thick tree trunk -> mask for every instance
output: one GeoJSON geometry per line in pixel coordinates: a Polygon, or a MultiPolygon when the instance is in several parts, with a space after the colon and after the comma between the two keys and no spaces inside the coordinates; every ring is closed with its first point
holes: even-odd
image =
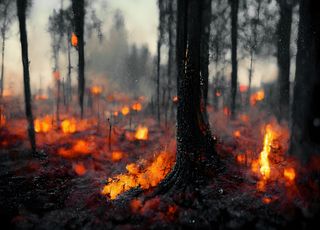
{"type": "Polygon", "coordinates": [[[238,28],[238,16],[239,0],[230,0],[231,8],[231,58],[232,64],[231,85],[231,103],[230,107],[231,111],[231,118],[235,119],[236,113],[236,106],[237,86],[237,80],[238,76],[237,74],[238,70],[237,55],[237,48],[238,28]]]}
{"type": "Polygon", "coordinates": [[[29,71],[28,48],[28,44],[26,26],[26,15],[27,1],[23,0],[17,0],[17,12],[19,21],[20,37],[21,46],[22,60],[23,67],[24,85],[25,107],[26,115],[28,122],[28,132],[31,145],[33,151],[35,154],[36,148],[36,144],[34,128],[34,124],[32,110],[31,97],[30,80],[29,71]]]}
{"type": "Polygon", "coordinates": [[[316,1],[310,0],[302,0],[300,3],[300,16],[298,38],[298,48],[296,64],[296,73],[293,104],[292,117],[292,125],[290,153],[295,155],[304,160],[308,160],[312,154],[320,154],[320,69],[320,19],[319,8],[316,1]]]}
{"type": "Polygon", "coordinates": [[[291,36],[292,14],[292,3],[289,3],[285,0],[278,0],[280,11],[280,18],[278,23],[277,34],[278,38],[277,39],[277,53],[278,71],[278,76],[279,94],[277,114],[278,120],[282,120],[283,119],[288,120],[289,116],[290,91],[290,42],[291,36]]]}
{"type": "Polygon", "coordinates": [[[84,112],[84,103],[85,81],[85,64],[84,43],[84,27],[85,9],[84,0],[72,0],[72,6],[74,15],[75,33],[78,39],[78,44],[77,48],[78,52],[78,91],[79,101],[81,113],[81,118],[83,118],[84,112]]]}
{"type": "Polygon", "coordinates": [[[177,154],[175,166],[173,170],[159,186],[160,190],[164,188],[174,191],[185,188],[187,186],[202,181],[203,177],[207,172],[208,167],[206,163],[216,163],[217,156],[215,150],[214,144],[209,127],[203,118],[203,111],[201,111],[201,87],[200,82],[201,68],[200,64],[201,58],[201,37],[202,25],[201,21],[202,15],[202,2],[197,0],[178,0],[178,18],[177,41],[178,83],[177,91],[178,95],[177,124],[177,154]]]}

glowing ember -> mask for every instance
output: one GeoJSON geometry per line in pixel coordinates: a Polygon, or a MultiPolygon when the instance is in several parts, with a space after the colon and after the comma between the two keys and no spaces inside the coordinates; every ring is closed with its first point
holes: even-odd
{"type": "Polygon", "coordinates": [[[83,155],[87,155],[91,153],[91,149],[89,143],[83,140],[77,140],[73,145],[71,149],[61,148],[58,150],[58,154],[64,157],[69,158],[75,157],[83,155]]]}
{"type": "Polygon", "coordinates": [[[229,116],[231,115],[231,112],[229,108],[228,107],[224,107],[223,110],[224,115],[229,116]]]}
{"type": "Polygon", "coordinates": [[[285,178],[289,181],[294,181],[294,180],[296,176],[295,170],[292,168],[286,168],[285,170],[284,168],[284,172],[283,174],[285,178]]]}
{"type": "Polygon", "coordinates": [[[244,154],[240,154],[238,155],[237,155],[236,159],[238,163],[243,164],[244,164],[246,160],[246,156],[244,154]]]}
{"type": "Polygon", "coordinates": [[[265,94],[263,90],[261,90],[255,93],[250,96],[250,103],[253,107],[254,104],[255,106],[257,102],[260,101],[264,100],[265,96],[265,94]]]}
{"type": "Polygon", "coordinates": [[[93,86],[90,88],[90,92],[94,95],[100,95],[102,92],[102,88],[99,86],[93,86]]]}
{"type": "Polygon", "coordinates": [[[87,172],[87,170],[83,164],[84,163],[76,163],[78,164],[73,164],[73,168],[77,175],[82,176],[87,172]]]}
{"type": "Polygon", "coordinates": [[[0,127],[5,125],[6,123],[6,119],[5,115],[1,114],[0,115],[0,127]]]}
{"type": "Polygon", "coordinates": [[[217,90],[219,91],[216,91],[215,95],[218,97],[220,97],[222,95],[221,91],[217,90]]]}
{"type": "Polygon", "coordinates": [[[112,161],[115,162],[120,161],[123,157],[124,156],[123,152],[119,151],[113,151],[112,154],[112,161]]]}
{"type": "Polygon", "coordinates": [[[74,34],[76,33],[72,33],[71,38],[71,42],[72,46],[77,47],[78,45],[78,37],[74,34]]]}
{"type": "Polygon", "coordinates": [[[142,106],[141,103],[134,103],[131,108],[133,109],[131,110],[137,111],[141,111],[142,110],[142,106]]]}
{"type": "Polygon", "coordinates": [[[173,164],[173,161],[169,154],[165,152],[161,152],[151,164],[144,169],[133,163],[126,166],[128,172],[125,174],[120,174],[114,177],[113,179],[111,178],[108,179],[108,184],[104,186],[104,187],[101,193],[111,198],[109,199],[114,199],[120,194],[132,188],[139,187],[143,189],[148,189],[157,185],[170,171],[173,164]]]}
{"type": "Polygon", "coordinates": [[[40,119],[35,119],[34,122],[34,129],[36,133],[48,133],[52,128],[52,118],[49,116],[44,117],[46,118],[40,119]]]}
{"type": "Polygon", "coordinates": [[[69,119],[66,119],[61,122],[61,126],[62,132],[66,134],[75,133],[76,131],[76,120],[73,118],[69,119]]]}
{"type": "Polygon", "coordinates": [[[240,85],[239,87],[239,91],[242,93],[246,92],[247,91],[249,87],[246,85],[240,85]]]}
{"type": "Polygon", "coordinates": [[[176,103],[178,102],[178,96],[174,96],[172,99],[173,102],[176,103]]]}
{"type": "Polygon", "coordinates": [[[148,128],[144,126],[141,126],[139,125],[136,130],[135,137],[136,140],[148,140],[148,128]]]}
{"type": "Polygon", "coordinates": [[[124,106],[121,110],[121,112],[123,115],[124,116],[128,115],[130,111],[130,108],[128,106],[124,106]]]}
{"type": "Polygon", "coordinates": [[[241,137],[241,134],[239,130],[235,130],[233,133],[233,136],[237,138],[241,137]]]}
{"type": "Polygon", "coordinates": [[[116,117],[120,114],[118,113],[120,112],[116,111],[112,113],[114,114],[113,115],[116,117]]]}

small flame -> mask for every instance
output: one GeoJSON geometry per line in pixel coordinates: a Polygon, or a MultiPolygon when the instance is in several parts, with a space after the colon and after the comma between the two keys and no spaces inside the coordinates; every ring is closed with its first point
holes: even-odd
{"type": "Polygon", "coordinates": [[[259,162],[260,164],[260,172],[262,176],[266,179],[268,179],[270,176],[270,165],[268,157],[271,151],[271,149],[272,143],[275,138],[275,133],[272,129],[270,124],[269,123],[266,127],[266,132],[264,138],[263,150],[262,151],[260,154],[259,162]]]}
{"type": "Polygon", "coordinates": [[[173,102],[176,103],[178,102],[178,96],[174,96],[172,99],[173,102]]]}
{"type": "Polygon", "coordinates": [[[76,33],[72,33],[71,38],[71,42],[72,46],[77,47],[78,45],[78,37],[74,34],[76,33]]]}
{"type": "Polygon", "coordinates": [[[119,151],[113,151],[112,154],[112,161],[115,162],[116,162],[120,161],[123,157],[124,156],[123,152],[119,151]]]}
{"type": "Polygon", "coordinates": [[[134,103],[131,108],[133,109],[131,110],[137,111],[141,111],[142,110],[142,106],[141,103],[137,103],[139,102],[135,103],[134,103]]]}
{"type": "Polygon", "coordinates": [[[73,118],[69,119],[66,119],[61,122],[61,128],[63,133],[68,134],[75,133],[76,131],[76,120],[73,118]]]}
{"type": "Polygon", "coordinates": [[[296,174],[294,168],[286,168],[285,167],[284,172],[283,174],[286,179],[291,182],[294,181],[294,180],[296,176],[296,174]]]}
{"type": "Polygon", "coordinates": [[[113,114],[116,118],[119,114],[119,112],[118,111],[114,111],[113,114]]]}
{"type": "Polygon", "coordinates": [[[90,88],[90,92],[94,95],[100,95],[102,92],[102,88],[99,86],[93,86],[90,88]]]}
{"type": "Polygon", "coordinates": [[[250,103],[252,106],[256,105],[257,102],[260,101],[264,100],[265,96],[265,94],[263,90],[261,90],[255,93],[250,96],[250,103]]]}
{"type": "Polygon", "coordinates": [[[152,163],[143,170],[143,169],[134,163],[128,164],[126,168],[128,172],[125,174],[120,174],[114,177],[113,179],[111,178],[108,179],[108,184],[104,186],[104,187],[101,193],[110,197],[110,199],[114,199],[120,194],[132,188],[139,187],[139,186],[143,189],[148,189],[157,185],[167,174],[171,169],[173,163],[172,159],[169,154],[165,152],[161,152],[152,163]]]}
{"type": "Polygon", "coordinates": [[[58,71],[54,71],[53,74],[54,79],[58,81],[59,79],[60,81],[60,72],[58,71]]]}
{"type": "Polygon", "coordinates": [[[52,118],[49,116],[44,116],[46,117],[42,119],[38,118],[34,120],[34,129],[36,133],[48,133],[52,128],[52,118]]]}
{"type": "Polygon", "coordinates": [[[129,114],[130,110],[131,109],[127,106],[125,106],[121,109],[121,113],[125,116],[129,114]]]}
{"type": "Polygon", "coordinates": [[[235,130],[233,133],[233,136],[237,138],[240,138],[241,136],[241,132],[239,130],[235,130]]]}
{"type": "Polygon", "coordinates": [[[222,95],[221,91],[217,90],[215,94],[218,98],[219,97],[222,95]]]}
{"type": "Polygon", "coordinates": [[[135,139],[138,140],[148,140],[148,127],[143,126],[139,125],[136,130],[135,135],[135,139]]]}
{"type": "Polygon", "coordinates": [[[82,176],[87,172],[87,170],[84,165],[83,163],[76,163],[78,164],[73,164],[73,168],[77,175],[82,176]]]}
{"type": "Polygon", "coordinates": [[[0,115],[0,127],[5,125],[6,123],[6,119],[5,115],[1,114],[0,115]]]}

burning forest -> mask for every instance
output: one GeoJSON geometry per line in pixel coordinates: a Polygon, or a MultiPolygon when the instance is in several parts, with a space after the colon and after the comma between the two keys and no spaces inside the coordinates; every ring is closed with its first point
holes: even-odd
{"type": "Polygon", "coordinates": [[[1,41],[0,102],[0,222],[4,229],[209,229],[310,229],[319,224],[320,210],[320,28],[319,8],[314,0],[231,0],[227,1],[209,0],[140,0],[136,1],[88,0],[14,0],[0,0],[0,37],[1,41]]]}

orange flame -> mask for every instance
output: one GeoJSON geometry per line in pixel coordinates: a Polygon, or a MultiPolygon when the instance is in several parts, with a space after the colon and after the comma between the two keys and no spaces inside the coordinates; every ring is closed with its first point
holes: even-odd
{"type": "Polygon", "coordinates": [[[125,116],[129,114],[130,110],[131,109],[127,106],[125,106],[121,109],[121,113],[125,116]]]}
{"type": "Polygon", "coordinates": [[[268,179],[270,176],[270,165],[268,157],[271,151],[271,147],[272,143],[275,138],[276,134],[275,133],[272,129],[270,124],[269,123],[266,127],[266,132],[264,138],[263,150],[262,151],[260,154],[259,162],[260,166],[260,172],[264,179],[268,179]]]}
{"type": "Polygon", "coordinates": [[[123,152],[119,151],[113,151],[112,154],[112,161],[115,162],[116,162],[120,161],[123,157],[124,156],[123,152]]]}
{"type": "Polygon", "coordinates": [[[296,176],[296,174],[294,168],[286,168],[285,170],[284,168],[284,172],[283,174],[286,179],[291,182],[294,181],[294,180],[296,176]]]}
{"type": "Polygon", "coordinates": [[[99,86],[93,86],[90,88],[90,92],[94,95],[100,95],[102,92],[102,88],[99,86]]]}
{"type": "Polygon", "coordinates": [[[250,103],[253,107],[254,104],[255,106],[257,102],[260,101],[264,100],[265,96],[265,94],[263,90],[261,90],[255,93],[250,96],[250,103]]]}
{"type": "Polygon", "coordinates": [[[108,179],[108,184],[104,186],[103,190],[100,192],[104,195],[107,195],[110,199],[114,199],[120,194],[132,188],[139,187],[143,189],[148,189],[157,185],[167,174],[171,169],[173,162],[172,158],[169,154],[165,152],[161,152],[151,164],[144,169],[143,169],[134,163],[128,164],[126,168],[128,172],[125,174],[120,174],[114,177],[113,179],[111,178],[108,179]]]}
{"type": "Polygon", "coordinates": [[[135,139],[138,140],[148,140],[148,127],[143,126],[139,125],[136,130],[135,135],[135,139]]]}
{"type": "Polygon", "coordinates": [[[34,120],[34,129],[36,133],[48,133],[52,128],[52,118],[49,116],[45,116],[45,118],[41,119],[38,118],[34,120]]]}
{"type": "Polygon", "coordinates": [[[77,47],[78,45],[78,37],[74,34],[76,33],[72,33],[71,38],[71,42],[72,46],[77,47]]]}
{"type": "Polygon", "coordinates": [[[131,110],[137,111],[141,111],[142,110],[142,106],[141,103],[137,103],[139,102],[135,103],[134,103],[131,108],[133,109],[131,110]]]}
{"type": "Polygon", "coordinates": [[[54,79],[58,81],[59,79],[60,81],[60,72],[58,71],[54,71],[53,74],[54,79]]]}
{"type": "Polygon", "coordinates": [[[76,120],[73,118],[69,119],[66,119],[61,122],[61,126],[62,132],[66,134],[75,133],[76,131],[76,120]]]}
{"type": "Polygon", "coordinates": [[[6,123],[6,119],[5,115],[1,114],[0,115],[0,119],[1,117],[0,122],[0,127],[5,125],[6,123]]]}
{"type": "Polygon", "coordinates": [[[64,157],[69,158],[75,157],[83,155],[87,155],[91,153],[91,149],[89,143],[83,140],[77,140],[73,145],[71,149],[61,148],[58,150],[58,154],[64,157]]]}
{"type": "Polygon", "coordinates": [[[174,96],[172,99],[173,102],[176,103],[178,102],[178,96],[174,96]]]}
{"type": "Polygon", "coordinates": [[[77,175],[82,176],[87,172],[87,170],[83,164],[84,163],[76,163],[78,164],[73,164],[73,168],[77,175]]]}

